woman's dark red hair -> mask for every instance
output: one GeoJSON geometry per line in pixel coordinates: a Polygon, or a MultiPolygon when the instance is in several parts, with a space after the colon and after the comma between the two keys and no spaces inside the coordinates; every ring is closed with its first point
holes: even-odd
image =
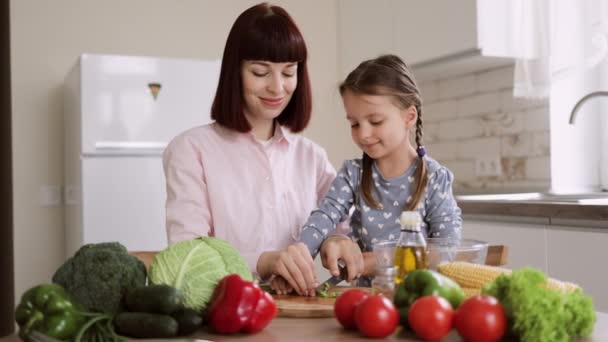
{"type": "Polygon", "coordinates": [[[244,60],[259,60],[279,63],[292,62],[298,62],[297,74],[298,84],[288,105],[277,118],[278,123],[287,127],[293,132],[300,132],[308,125],[312,108],[311,90],[307,67],[307,48],[302,35],[291,17],[282,7],[261,3],[246,10],[235,21],[228,36],[224,50],[218,86],[211,110],[211,118],[222,125],[240,132],[249,132],[251,127],[244,115],[244,103],[242,89],[241,68],[244,60]]]}

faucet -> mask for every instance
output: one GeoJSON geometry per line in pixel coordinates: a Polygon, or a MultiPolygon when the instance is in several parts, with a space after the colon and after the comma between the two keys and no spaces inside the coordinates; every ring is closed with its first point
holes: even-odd
{"type": "Polygon", "coordinates": [[[596,91],[590,93],[586,95],[577,102],[573,108],[570,116],[569,123],[573,125],[574,123],[575,116],[577,112],[583,103],[590,99],[594,97],[604,96],[608,96],[608,91],[596,91]]]}
{"type": "MultiPolygon", "coordinates": [[[[590,93],[586,95],[577,102],[573,108],[569,120],[569,124],[573,125],[574,123],[575,116],[577,112],[583,103],[590,99],[594,97],[604,96],[608,96],[608,91],[596,91],[590,93]]],[[[601,191],[608,191],[608,184],[604,183],[608,181],[603,180],[602,171],[602,167],[603,163],[600,159],[600,187],[601,191]]]]}

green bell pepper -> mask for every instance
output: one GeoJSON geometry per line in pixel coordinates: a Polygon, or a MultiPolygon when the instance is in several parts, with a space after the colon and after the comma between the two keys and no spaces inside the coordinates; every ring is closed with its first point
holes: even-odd
{"type": "Polygon", "coordinates": [[[36,331],[60,340],[69,340],[74,337],[86,320],[79,308],[71,299],[67,292],[60,285],[54,284],[41,284],[26,291],[23,295],[20,302],[15,311],[15,319],[19,327],[19,334],[22,339],[28,341],[31,332],[36,331]]]}
{"type": "Polygon", "coordinates": [[[429,295],[435,295],[440,296],[448,300],[455,310],[464,299],[464,294],[461,287],[451,279],[435,271],[426,269],[418,269],[408,273],[397,289],[394,296],[394,302],[399,312],[401,324],[408,327],[407,318],[409,308],[417,298],[429,295]]]}

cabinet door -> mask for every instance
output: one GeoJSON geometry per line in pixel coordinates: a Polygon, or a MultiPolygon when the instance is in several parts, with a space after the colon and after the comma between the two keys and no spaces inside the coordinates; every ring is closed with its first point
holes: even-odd
{"type": "Polygon", "coordinates": [[[391,11],[386,19],[392,18],[393,28],[393,43],[394,51],[402,57],[410,64],[414,64],[432,60],[478,48],[477,27],[477,0],[446,1],[440,0],[392,0],[391,11]]]}
{"type": "MultiPolygon", "coordinates": [[[[103,157],[101,158],[83,158],[83,174],[82,197],[83,219],[82,226],[72,227],[70,231],[79,230],[78,235],[82,237],[81,244],[117,241],[124,245],[129,251],[158,251],[167,247],[167,240],[165,226],[165,208],[166,190],[161,157],[103,157]]],[[[69,253],[73,253],[79,246],[69,246],[69,253]]]]}
{"type": "Polygon", "coordinates": [[[551,226],[547,231],[548,252],[547,250],[549,271],[551,277],[579,284],[587,294],[592,296],[597,311],[608,312],[608,293],[605,289],[608,285],[605,262],[608,258],[608,229],[589,229],[551,226]]]}
{"type": "Polygon", "coordinates": [[[464,237],[486,241],[495,244],[502,244],[508,246],[509,250],[508,262],[505,267],[512,269],[528,266],[532,266],[545,272],[547,271],[546,248],[546,230],[544,225],[538,224],[531,224],[470,220],[464,220],[463,233],[464,237]]]}

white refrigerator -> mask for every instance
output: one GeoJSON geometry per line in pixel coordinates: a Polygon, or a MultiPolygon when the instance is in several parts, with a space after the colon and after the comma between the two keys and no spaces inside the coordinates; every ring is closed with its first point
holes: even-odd
{"type": "Polygon", "coordinates": [[[157,251],[167,247],[165,224],[165,181],[162,166],[162,154],[169,141],[182,131],[210,122],[210,108],[216,89],[220,66],[220,60],[196,60],[85,54],[79,58],[65,79],[65,160],[64,179],[65,191],[66,255],[70,256],[83,244],[118,240],[131,251],[157,251]]]}

